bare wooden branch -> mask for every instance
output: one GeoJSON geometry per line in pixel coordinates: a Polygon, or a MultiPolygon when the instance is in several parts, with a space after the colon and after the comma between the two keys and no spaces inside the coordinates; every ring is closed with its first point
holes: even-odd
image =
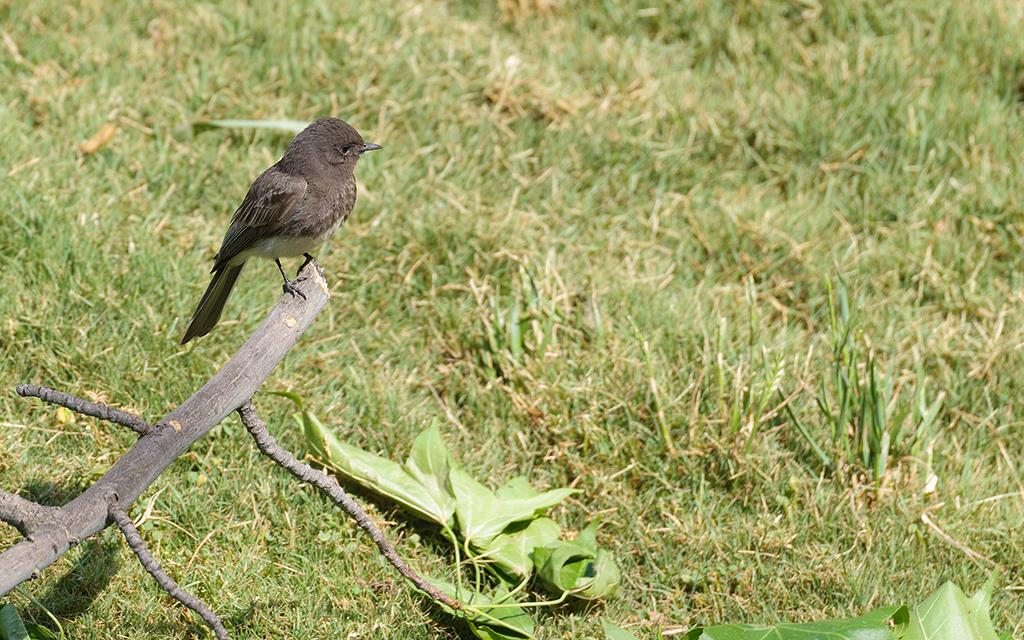
{"type": "Polygon", "coordinates": [[[52,518],[56,508],[43,506],[6,491],[0,490],[0,522],[4,522],[14,527],[24,536],[28,536],[43,523],[52,518]]]}
{"type": "Polygon", "coordinates": [[[279,445],[269,432],[265,424],[259,417],[250,400],[237,409],[243,423],[252,436],[261,452],[301,481],[313,485],[326,495],[354,519],[358,526],[366,532],[374,542],[384,557],[410,582],[433,599],[442,603],[453,609],[461,609],[461,604],[441,592],[411,569],[398,554],[393,546],[360,506],[347,494],[333,477],[309,466],[298,460],[288,451],[279,445]]]}
{"type": "Polygon", "coordinates": [[[109,496],[115,495],[122,508],[128,508],[166,467],[230,413],[247,401],[310,325],[329,297],[327,286],[316,264],[312,262],[302,270],[302,277],[294,283],[303,296],[285,294],[256,331],[230,360],[201,388],[157,425],[156,429],[140,439],[95,483],[75,499],[52,512],[52,516],[33,530],[25,539],[0,554],[0,597],[51,564],[73,545],[97,533],[109,524],[109,496]]]}
{"type": "Polygon", "coordinates": [[[152,433],[155,428],[137,415],[102,404],[85,400],[64,392],[59,391],[43,386],[24,384],[16,387],[16,392],[23,397],[35,397],[52,404],[56,404],[85,415],[125,426],[142,436],[152,433]]]}
{"type": "Polygon", "coordinates": [[[200,599],[184,591],[162,568],[159,563],[149,551],[139,532],[131,519],[124,510],[114,500],[109,503],[109,514],[121,531],[128,545],[134,553],[144,568],[154,579],[160,587],[172,597],[201,616],[206,623],[213,631],[219,640],[227,640],[228,636],[227,632],[217,615],[200,599]]]}

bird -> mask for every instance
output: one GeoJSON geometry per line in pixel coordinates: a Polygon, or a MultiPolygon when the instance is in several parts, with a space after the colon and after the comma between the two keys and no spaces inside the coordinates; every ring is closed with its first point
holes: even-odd
{"type": "Polygon", "coordinates": [[[208,334],[218,322],[225,304],[247,260],[254,257],[274,259],[284,281],[283,292],[305,297],[286,276],[280,258],[304,256],[299,272],[315,258],[310,254],[335,232],[350,216],[356,201],[355,166],[364,153],[383,148],[377,144],[365,142],[357,130],[345,121],[330,116],[316,120],[296,135],[281,158],[251,184],[241,204],[234,213],[211,270],[213,276],[192,317],[180,342],[182,346],[194,338],[208,334]]]}

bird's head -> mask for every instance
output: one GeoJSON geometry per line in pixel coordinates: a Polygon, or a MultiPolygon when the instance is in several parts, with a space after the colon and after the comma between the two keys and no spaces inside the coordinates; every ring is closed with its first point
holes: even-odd
{"type": "Polygon", "coordinates": [[[353,170],[361,154],[382,148],[375,143],[366,143],[356,129],[342,120],[331,117],[325,117],[314,122],[296,136],[289,147],[286,158],[291,155],[312,157],[333,165],[339,165],[353,170]]]}

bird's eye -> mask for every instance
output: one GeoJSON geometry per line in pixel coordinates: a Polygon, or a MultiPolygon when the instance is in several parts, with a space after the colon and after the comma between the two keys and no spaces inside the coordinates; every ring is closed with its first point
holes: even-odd
{"type": "Polygon", "coordinates": [[[346,145],[341,150],[343,155],[351,155],[355,152],[355,147],[352,145],[346,145]]]}

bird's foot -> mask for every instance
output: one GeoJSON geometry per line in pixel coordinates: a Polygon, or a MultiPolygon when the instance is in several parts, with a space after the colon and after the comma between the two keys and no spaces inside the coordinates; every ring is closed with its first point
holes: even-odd
{"type": "Polygon", "coordinates": [[[298,269],[296,273],[297,277],[306,267],[306,266],[312,263],[317,271],[322,278],[324,274],[323,269],[313,256],[305,252],[303,255],[305,259],[298,269]]]}
{"type": "Polygon", "coordinates": [[[296,286],[307,278],[303,276],[291,281],[285,281],[282,287],[284,293],[292,295],[293,297],[298,296],[305,300],[307,299],[306,295],[296,286]]]}

